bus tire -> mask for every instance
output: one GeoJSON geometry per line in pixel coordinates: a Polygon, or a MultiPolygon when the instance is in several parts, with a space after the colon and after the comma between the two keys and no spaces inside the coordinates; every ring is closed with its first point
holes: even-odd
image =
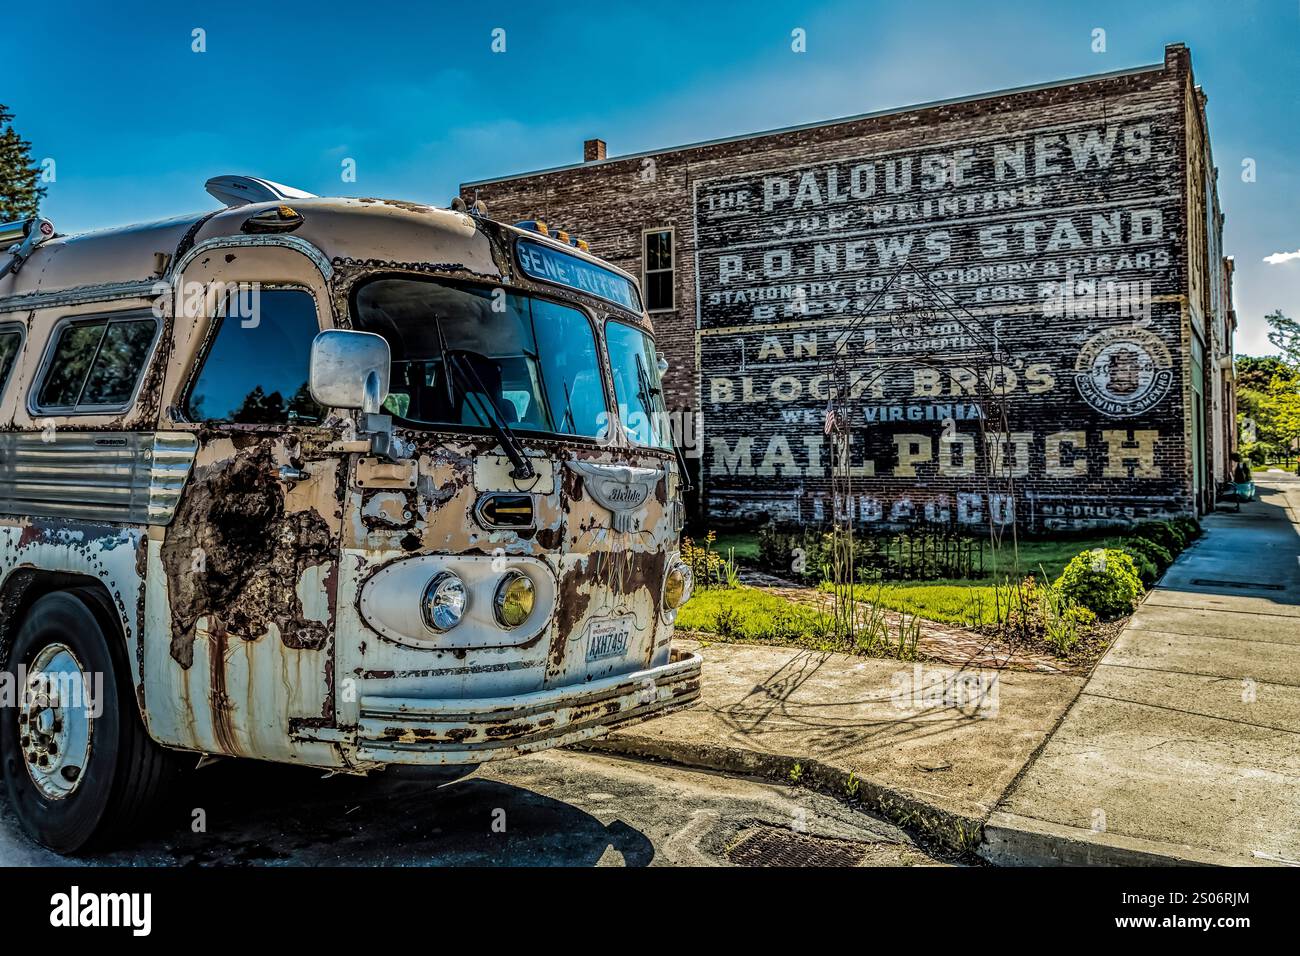
{"type": "Polygon", "coordinates": [[[75,589],[43,595],[29,610],[15,638],[4,668],[18,698],[0,714],[0,760],[12,809],[31,837],[49,849],[65,854],[108,845],[144,822],[178,777],[183,767],[181,754],[162,748],[148,736],[136,706],[125,651],[114,617],[99,596],[91,589],[75,589]],[[38,679],[36,693],[26,693],[28,684],[18,682],[20,673],[26,680],[38,679]]]}

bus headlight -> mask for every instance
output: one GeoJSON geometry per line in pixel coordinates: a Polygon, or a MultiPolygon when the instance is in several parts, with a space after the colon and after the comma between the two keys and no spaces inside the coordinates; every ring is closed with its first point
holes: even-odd
{"type": "Polygon", "coordinates": [[[439,632],[445,632],[456,626],[461,620],[465,612],[468,601],[468,593],[461,578],[451,571],[441,571],[431,579],[426,587],[421,600],[421,609],[424,622],[429,628],[439,632]]]}
{"type": "Polygon", "coordinates": [[[670,612],[677,611],[690,597],[693,584],[693,575],[689,567],[678,560],[673,563],[669,570],[665,579],[663,595],[663,609],[670,612]]]}
{"type": "Polygon", "coordinates": [[[513,570],[506,573],[497,587],[494,603],[494,613],[499,624],[506,628],[514,628],[524,623],[532,613],[536,597],[535,587],[531,579],[525,574],[517,570],[513,570]]]}

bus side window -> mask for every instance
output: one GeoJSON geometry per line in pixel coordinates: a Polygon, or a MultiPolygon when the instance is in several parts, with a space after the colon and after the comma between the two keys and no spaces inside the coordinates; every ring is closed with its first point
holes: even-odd
{"type": "Polygon", "coordinates": [[[311,342],[319,330],[315,302],[309,292],[289,289],[260,289],[230,297],[206,357],[184,404],[186,416],[191,422],[220,422],[238,424],[269,424],[320,423],[324,410],[312,399],[308,387],[311,342]]]}
{"type": "Polygon", "coordinates": [[[15,327],[0,326],[0,399],[3,397],[7,383],[21,349],[23,337],[21,331],[15,327]]]}
{"type": "Polygon", "coordinates": [[[138,312],[66,319],[56,326],[53,346],[49,353],[36,395],[34,410],[44,414],[91,414],[124,410],[130,406],[158,331],[159,322],[151,315],[138,312]]]}

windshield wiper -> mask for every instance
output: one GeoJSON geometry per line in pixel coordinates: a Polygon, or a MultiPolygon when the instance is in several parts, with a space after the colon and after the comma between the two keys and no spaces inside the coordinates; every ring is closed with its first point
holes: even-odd
{"type": "Polygon", "coordinates": [[[434,313],[433,318],[439,346],[446,368],[454,373],[445,377],[449,407],[455,409],[455,381],[459,379],[460,389],[468,403],[472,389],[466,384],[477,385],[479,392],[474,394],[480,407],[475,410],[480,419],[487,421],[513,466],[511,476],[522,481],[535,476],[535,471],[523,452],[521,445],[490,399],[486,398],[487,390],[477,373],[471,368],[472,380],[470,380],[456,353],[449,349],[443,332],[440,316],[434,313]],[[489,406],[489,414],[485,415],[481,406],[485,403],[489,406]]]}
{"type": "Polygon", "coordinates": [[[562,427],[567,427],[570,434],[577,434],[576,421],[572,409],[572,396],[568,381],[563,381],[562,385],[564,389],[566,404],[561,420],[562,427]]]}
{"type": "Polygon", "coordinates": [[[476,414],[488,423],[514,467],[510,475],[515,479],[524,480],[533,478],[536,474],[517,438],[496,407],[478,373],[471,365],[462,365],[460,354],[444,349],[443,353],[449,368],[458,379],[462,395],[467,403],[473,395],[476,414]]]}

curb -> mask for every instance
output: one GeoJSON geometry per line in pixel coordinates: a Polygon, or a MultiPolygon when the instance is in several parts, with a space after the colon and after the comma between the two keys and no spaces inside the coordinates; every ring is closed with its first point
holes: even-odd
{"type": "Polygon", "coordinates": [[[904,829],[936,843],[954,853],[974,855],[982,842],[986,813],[979,817],[942,809],[917,797],[913,791],[895,789],[872,781],[854,777],[841,768],[812,759],[765,753],[732,747],[686,743],[663,743],[640,738],[613,737],[571,745],[572,749],[659,761],[691,768],[753,776],[812,789],[857,807],[877,813],[904,829]]]}
{"type": "Polygon", "coordinates": [[[979,857],[997,866],[1037,866],[1181,867],[1190,866],[1234,867],[1282,864],[1267,859],[1242,857],[1180,845],[1083,829],[1003,812],[995,812],[984,825],[984,843],[975,851],[979,857]]]}
{"type": "Polygon", "coordinates": [[[849,793],[850,779],[843,769],[812,759],[764,753],[741,748],[689,743],[663,743],[640,738],[606,738],[569,745],[569,749],[656,761],[696,769],[751,776],[791,785],[794,767],[800,768],[797,784],[883,816],[891,822],[954,853],[973,856],[995,866],[1222,867],[1283,865],[1277,861],[1241,857],[1184,846],[1070,827],[999,811],[979,817],[940,808],[910,792],[855,778],[856,791],[849,793]]]}

